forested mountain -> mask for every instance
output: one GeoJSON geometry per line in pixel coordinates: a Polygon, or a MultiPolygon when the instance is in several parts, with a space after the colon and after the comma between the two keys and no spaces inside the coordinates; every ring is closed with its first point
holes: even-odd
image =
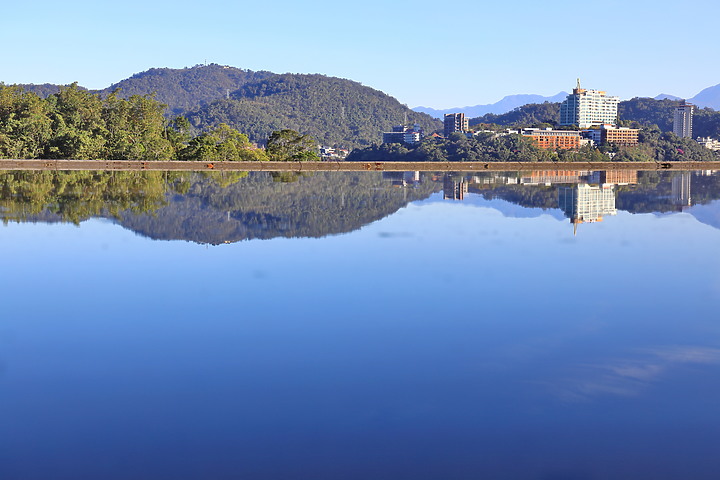
{"type": "Polygon", "coordinates": [[[627,101],[620,102],[618,109],[618,115],[620,120],[637,122],[642,125],[656,125],[664,132],[672,131],[673,125],[674,108],[681,104],[681,100],[663,99],[658,100],[646,97],[637,97],[627,101]]]}
{"type": "MultiPolygon", "coordinates": [[[[181,69],[163,68],[153,68],[133,75],[106,88],[92,91],[104,97],[119,89],[118,95],[122,98],[128,98],[133,95],[154,95],[155,99],[167,106],[167,116],[182,115],[185,111],[198,108],[202,105],[225,97],[245,84],[262,80],[276,74],[266,71],[253,71],[215,64],[198,65],[181,69]]],[[[19,84],[27,92],[32,92],[42,98],[58,93],[63,85],[49,84],[19,84]]],[[[79,89],[88,90],[79,85],[79,89]]]]}
{"type": "MultiPolygon", "coordinates": [[[[139,73],[97,92],[104,98],[116,91],[119,98],[152,94],[157,101],[168,106],[164,114],[169,117],[184,116],[190,119],[196,134],[225,123],[248,135],[253,142],[264,144],[271,132],[285,129],[291,129],[313,137],[321,144],[354,147],[381,142],[381,133],[401,123],[418,123],[429,133],[442,128],[442,124],[428,115],[413,111],[389,95],[354,81],[321,75],[291,74],[276,74],[265,71],[257,72],[212,64],[183,69],[155,68],[139,73]]],[[[24,89],[44,98],[57,93],[61,86],[47,84],[43,85],[23,85],[24,89]]]]}
{"type": "MultiPolygon", "coordinates": [[[[657,125],[661,132],[671,132],[673,128],[674,108],[682,103],[678,100],[665,99],[659,100],[639,97],[619,103],[618,115],[621,121],[636,122],[641,126],[648,126],[657,125]]],[[[720,137],[720,113],[710,108],[696,108],[693,117],[693,136],[712,137],[716,138],[720,137]]]]}
{"type": "Polygon", "coordinates": [[[528,126],[540,123],[556,124],[559,120],[560,103],[545,102],[537,104],[527,104],[516,108],[509,112],[499,115],[490,113],[482,116],[470,119],[470,125],[489,124],[494,124],[506,126],[516,126],[514,125],[528,126]]]}
{"type": "Polygon", "coordinates": [[[253,71],[213,64],[180,69],[162,68],[154,68],[134,75],[110,86],[99,92],[104,96],[119,88],[121,97],[125,98],[134,95],[154,94],[156,99],[162,103],[168,105],[168,113],[172,115],[179,115],[188,110],[195,109],[202,105],[224,97],[231,92],[250,82],[256,82],[275,75],[271,72],[263,71],[253,71]]]}
{"type": "Polygon", "coordinates": [[[442,123],[427,115],[413,111],[392,97],[382,92],[349,80],[321,75],[282,74],[273,76],[261,81],[247,84],[230,94],[230,99],[222,99],[187,113],[187,117],[196,128],[204,129],[220,123],[225,123],[247,134],[252,141],[263,142],[272,131],[287,128],[311,135],[321,144],[354,147],[381,142],[381,132],[390,130],[392,126],[404,123],[418,123],[429,133],[442,127],[442,123]]]}

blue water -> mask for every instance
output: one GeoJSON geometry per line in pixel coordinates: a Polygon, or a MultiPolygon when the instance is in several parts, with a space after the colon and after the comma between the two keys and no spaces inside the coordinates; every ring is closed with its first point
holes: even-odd
{"type": "Polygon", "coordinates": [[[462,202],[445,200],[439,192],[352,232],[319,238],[280,238],[216,245],[151,240],[104,219],[89,219],[80,224],[10,223],[0,229],[0,299],[0,479],[56,479],[716,479],[720,470],[720,325],[718,311],[720,304],[720,231],[687,212],[635,214],[624,212],[574,228],[558,209],[532,209],[524,216],[517,205],[469,193],[462,202]]]}

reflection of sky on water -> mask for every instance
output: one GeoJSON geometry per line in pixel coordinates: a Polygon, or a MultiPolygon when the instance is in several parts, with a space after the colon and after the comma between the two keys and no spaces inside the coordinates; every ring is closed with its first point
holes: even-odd
{"type": "Polygon", "coordinates": [[[208,247],[185,242],[153,242],[103,221],[89,221],[80,225],[11,224],[1,228],[3,313],[0,338],[0,478],[464,478],[602,479],[607,478],[717,478],[720,428],[718,373],[720,330],[716,317],[720,288],[719,232],[683,213],[659,217],[622,212],[600,223],[580,225],[575,237],[569,220],[541,212],[528,218],[507,217],[492,207],[500,204],[468,195],[469,203],[422,201],[353,233],[318,239],[277,239],[208,247]]]}

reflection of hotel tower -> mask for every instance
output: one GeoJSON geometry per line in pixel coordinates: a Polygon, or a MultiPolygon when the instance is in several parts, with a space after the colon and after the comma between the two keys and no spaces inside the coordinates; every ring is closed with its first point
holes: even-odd
{"type": "Polygon", "coordinates": [[[468,191],[468,184],[464,178],[460,177],[453,177],[447,173],[444,177],[443,186],[444,199],[455,200],[463,200],[465,195],[468,191]]]}
{"type": "Polygon", "coordinates": [[[576,234],[578,224],[596,222],[602,221],[604,215],[616,215],[614,184],[593,185],[585,184],[564,187],[560,187],[558,191],[558,200],[559,206],[574,225],[576,234]]]}
{"type": "Polygon", "coordinates": [[[671,183],[671,196],[673,205],[680,207],[691,206],[691,174],[688,172],[683,172],[673,177],[671,183]]]}

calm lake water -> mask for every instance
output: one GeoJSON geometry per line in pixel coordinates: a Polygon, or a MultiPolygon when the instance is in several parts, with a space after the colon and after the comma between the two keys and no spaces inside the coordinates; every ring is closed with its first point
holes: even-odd
{"type": "Polygon", "coordinates": [[[0,479],[49,479],[542,479],[718,479],[720,464],[720,175],[713,172],[547,172],[475,174],[381,173],[251,174],[0,172],[0,272],[0,479]]]}

